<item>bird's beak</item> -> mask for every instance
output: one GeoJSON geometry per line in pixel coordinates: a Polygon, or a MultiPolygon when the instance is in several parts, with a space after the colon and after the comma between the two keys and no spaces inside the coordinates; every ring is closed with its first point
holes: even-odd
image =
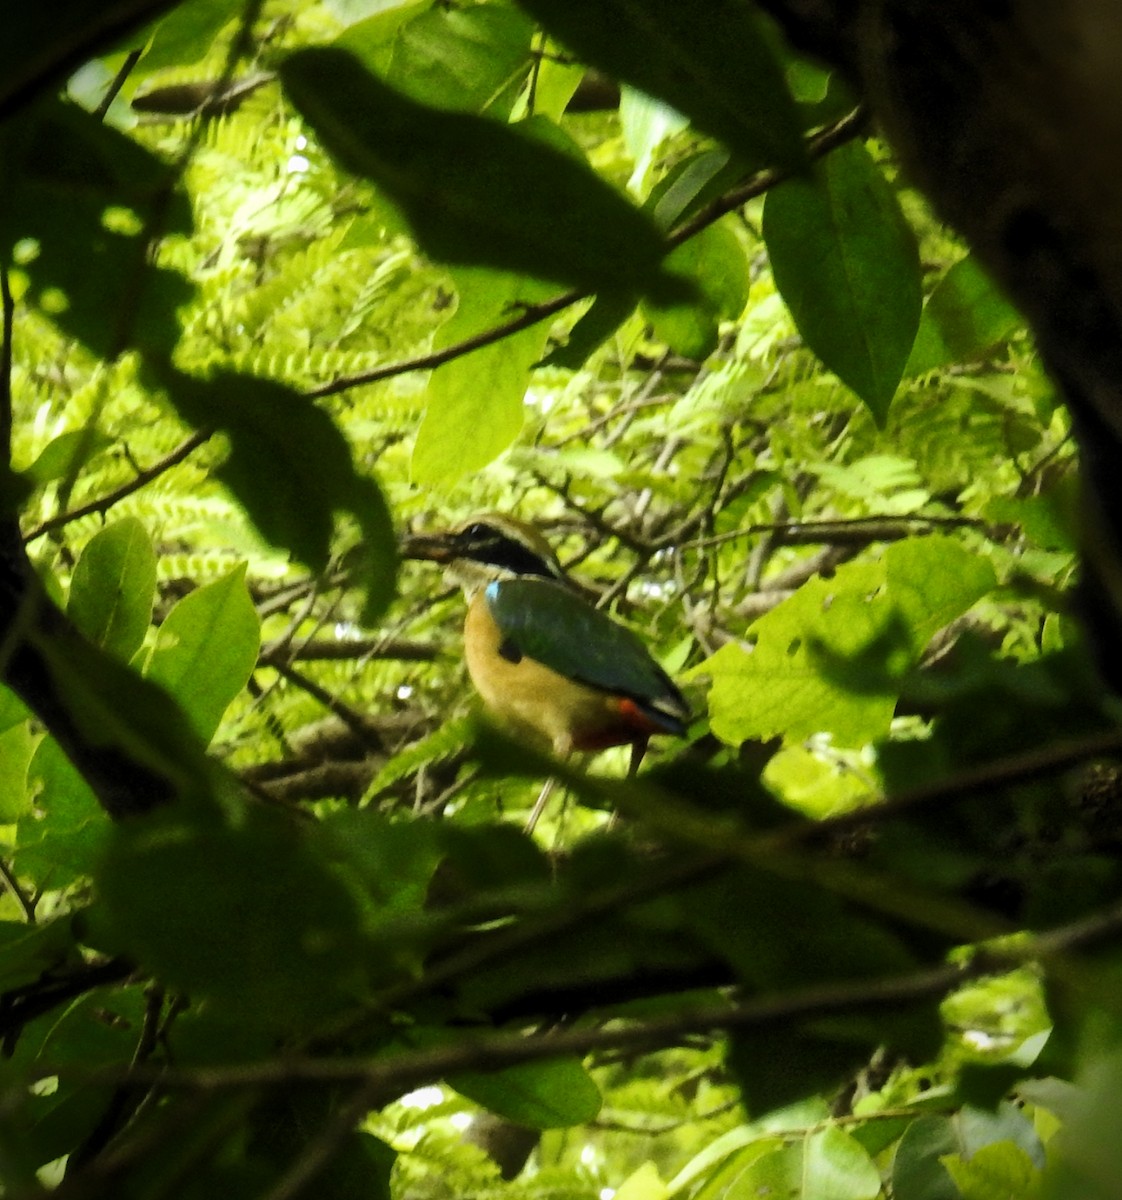
{"type": "Polygon", "coordinates": [[[415,559],[445,563],[451,562],[456,556],[448,534],[434,533],[436,534],[406,534],[402,536],[399,546],[400,554],[403,559],[415,559]]]}

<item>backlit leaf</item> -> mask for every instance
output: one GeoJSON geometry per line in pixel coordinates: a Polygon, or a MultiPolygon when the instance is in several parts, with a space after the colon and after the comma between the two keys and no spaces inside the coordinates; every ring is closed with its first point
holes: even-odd
{"type": "Polygon", "coordinates": [[[67,608],[68,614],[80,630],[96,644],[126,662],[141,645],[151,619],[157,572],[156,557],[151,540],[143,524],[136,518],[125,518],[114,522],[96,534],[86,546],[74,570],[67,608]]]}
{"type": "Polygon", "coordinates": [[[260,622],[245,585],[245,563],[223,578],[193,591],[175,606],[161,625],[146,671],[148,677],[165,687],[178,701],[201,737],[209,743],[226,708],[246,683],[257,660],[260,643],[260,622]]]}
{"type": "Polygon", "coordinates": [[[883,424],[915,339],[921,311],[921,284],[918,253],[914,235],[905,222],[893,191],[864,147],[853,142],[834,151],[815,167],[812,179],[795,178],[768,193],[764,209],[763,230],[777,286],[809,348],[862,399],[878,422],[883,424]]]}

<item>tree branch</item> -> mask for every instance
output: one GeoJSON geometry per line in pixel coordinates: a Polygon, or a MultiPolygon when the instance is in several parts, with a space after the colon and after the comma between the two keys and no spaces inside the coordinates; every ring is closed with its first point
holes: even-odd
{"type": "Polygon", "coordinates": [[[22,536],[26,545],[46,534],[87,516],[95,514],[103,514],[115,505],[183,461],[195,450],[207,442],[214,435],[212,430],[198,430],[185,439],[179,446],[148,468],[140,472],[131,480],[110,492],[78,507],[56,515],[42,522],[22,536]]]}
{"type": "MultiPolygon", "coordinates": [[[[481,349],[554,316],[589,296],[587,291],[573,290],[538,304],[529,305],[515,318],[434,352],[353,375],[341,377],[305,390],[304,394],[311,398],[320,398],[346,391],[353,387],[372,383],[420,370],[432,369],[481,349]]],[[[742,185],[715,200],[669,235],[666,243],[673,249],[723,216],[792,176],[791,170],[769,169],[758,172],[742,185]]],[[[866,119],[863,111],[859,107],[808,139],[807,154],[813,161],[860,134],[866,119]]]]}
{"type": "Polygon", "coordinates": [[[1093,947],[1122,933],[1122,904],[1116,904],[1008,949],[978,951],[967,961],[869,979],[836,981],[783,993],[688,1007],[663,1016],[632,1022],[614,1021],[606,1027],[569,1029],[528,1036],[520,1032],[466,1037],[453,1044],[403,1052],[392,1057],[354,1058],[291,1056],[233,1066],[186,1068],[141,1067],[125,1073],[118,1069],[89,1072],[67,1066],[45,1064],[35,1068],[34,1076],[60,1075],[117,1082],[122,1077],[159,1082],[169,1088],[211,1091],[307,1082],[333,1083],[366,1082],[369,1107],[387,1103],[405,1092],[461,1071],[494,1071],[529,1062],[606,1050],[632,1049],[646,1051],[672,1045],[686,1037],[768,1027],[867,1009],[890,1011],[909,1004],[935,1000],[973,980],[1008,972],[1031,961],[1049,964],[1063,977],[1080,978],[1064,960],[1072,953],[1093,947]]]}

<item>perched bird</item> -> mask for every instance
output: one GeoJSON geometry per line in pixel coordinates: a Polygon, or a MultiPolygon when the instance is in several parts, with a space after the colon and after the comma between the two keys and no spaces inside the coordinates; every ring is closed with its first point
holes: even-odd
{"type": "Polygon", "coordinates": [[[469,605],[463,638],[469,675],[488,709],[510,730],[549,745],[558,756],[622,745],[632,746],[632,770],[636,769],[652,734],[685,735],[690,713],[684,697],[636,634],[594,607],[565,574],[550,546],[534,527],[503,515],[489,514],[475,518],[446,533],[410,536],[403,545],[403,556],[447,563],[447,576],[462,587],[469,605]]]}

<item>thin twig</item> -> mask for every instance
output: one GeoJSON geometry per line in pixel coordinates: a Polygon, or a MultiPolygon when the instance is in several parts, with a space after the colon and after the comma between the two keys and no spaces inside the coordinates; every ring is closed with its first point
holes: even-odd
{"type": "Polygon", "coordinates": [[[170,453],[116,489],[78,507],[55,515],[36,526],[24,535],[24,543],[29,543],[50,532],[92,514],[102,514],[122,500],[154,480],[184,460],[195,450],[207,442],[213,435],[213,431],[203,429],[192,434],[170,453]]]}
{"type": "Polygon", "coordinates": [[[28,924],[34,924],[36,920],[36,906],[34,900],[25,892],[12,869],[5,860],[0,859],[0,880],[12,895],[23,914],[24,918],[28,924]]]}
{"type": "Polygon", "coordinates": [[[130,50],[117,73],[94,112],[94,116],[99,120],[103,120],[116,97],[139,60],[143,52],[142,48],[130,50]]]}
{"type": "Polygon", "coordinates": [[[305,390],[303,394],[310,398],[320,398],[340,393],[353,387],[372,383],[416,371],[434,368],[486,347],[533,326],[588,297],[589,293],[574,290],[544,302],[524,306],[519,316],[437,351],[349,376],[341,377],[334,380],[305,390]]]}
{"type": "Polygon", "coordinates": [[[1083,738],[1067,740],[1002,758],[957,772],[948,778],[919,786],[848,812],[784,830],[765,839],[777,849],[788,849],[888,820],[933,805],[961,799],[969,795],[1056,774],[1089,761],[1122,754],[1122,730],[1115,729],[1083,738]]]}

